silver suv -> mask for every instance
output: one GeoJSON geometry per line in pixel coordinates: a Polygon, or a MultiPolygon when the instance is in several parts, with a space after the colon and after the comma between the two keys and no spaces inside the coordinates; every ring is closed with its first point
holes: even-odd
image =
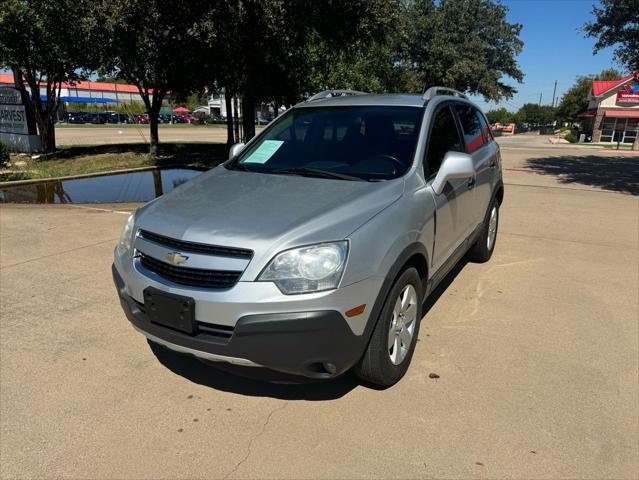
{"type": "Polygon", "coordinates": [[[234,145],[228,161],[138,209],[126,222],[115,252],[113,276],[124,311],[134,327],[152,342],[205,360],[263,367],[313,378],[332,378],[352,369],[364,380],[382,386],[392,385],[404,375],[411,360],[419,330],[423,301],[465,253],[473,261],[486,262],[494,250],[503,188],[499,150],[483,114],[459,92],[435,86],[422,95],[372,95],[346,91],[323,92],[289,110],[246,145],[234,145]]]}

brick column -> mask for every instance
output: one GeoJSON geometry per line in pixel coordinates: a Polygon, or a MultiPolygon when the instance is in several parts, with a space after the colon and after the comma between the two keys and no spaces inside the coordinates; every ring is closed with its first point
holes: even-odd
{"type": "Polygon", "coordinates": [[[637,135],[633,144],[633,150],[639,150],[639,132],[638,130],[637,135]]]}
{"type": "Polygon", "coordinates": [[[596,116],[594,122],[592,136],[592,143],[599,143],[601,138],[601,126],[603,119],[605,110],[600,108],[597,111],[596,116]]]}

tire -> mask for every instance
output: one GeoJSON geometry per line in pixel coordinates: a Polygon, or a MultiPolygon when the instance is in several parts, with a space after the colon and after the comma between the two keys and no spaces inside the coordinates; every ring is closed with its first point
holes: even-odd
{"type": "Polygon", "coordinates": [[[362,358],[354,369],[355,374],[364,381],[379,387],[388,387],[399,381],[405,374],[410,364],[415,347],[420,325],[423,299],[422,284],[419,274],[415,268],[409,267],[400,274],[387,295],[368,346],[362,358]],[[401,304],[402,300],[408,302],[403,308],[401,304]],[[391,335],[391,328],[395,333],[391,335]]]}
{"type": "Polygon", "coordinates": [[[497,238],[499,219],[499,205],[497,199],[494,197],[487,211],[481,234],[475,243],[467,253],[467,257],[472,261],[478,263],[488,262],[493,254],[497,238]]]}

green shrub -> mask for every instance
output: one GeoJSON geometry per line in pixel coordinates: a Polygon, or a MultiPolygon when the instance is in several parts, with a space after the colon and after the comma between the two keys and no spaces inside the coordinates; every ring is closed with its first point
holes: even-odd
{"type": "Polygon", "coordinates": [[[5,166],[9,163],[10,157],[8,148],[4,143],[0,141],[0,166],[5,166]]]}
{"type": "Polygon", "coordinates": [[[578,138],[576,134],[572,132],[570,132],[564,137],[568,142],[572,143],[576,143],[578,142],[578,138]]]}

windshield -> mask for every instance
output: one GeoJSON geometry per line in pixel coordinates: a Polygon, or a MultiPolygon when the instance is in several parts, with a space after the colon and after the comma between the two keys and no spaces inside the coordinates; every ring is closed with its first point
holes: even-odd
{"type": "Polygon", "coordinates": [[[302,108],[292,109],[281,117],[233,161],[227,164],[227,168],[267,173],[300,175],[347,180],[386,180],[402,176],[410,167],[418,138],[423,109],[417,107],[357,106],[358,107],[302,108]]]}

